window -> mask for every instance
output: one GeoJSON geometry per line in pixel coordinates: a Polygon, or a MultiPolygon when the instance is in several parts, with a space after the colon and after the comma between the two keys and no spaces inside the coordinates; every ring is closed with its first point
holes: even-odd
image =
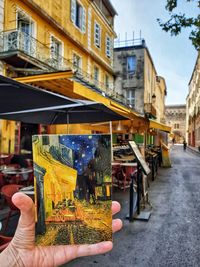
{"type": "Polygon", "coordinates": [[[31,38],[34,34],[34,24],[30,17],[22,11],[18,11],[17,16],[17,27],[20,32],[21,32],[20,47],[23,51],[31,55],[33,55],[33,54],[35,50],[35,45],[32,38],[31,38]]]}
{"type": "Polygon", "coordinates": [[[51,36],[51,48],[50,46],[51,52],[51,58],[58,61],[61,59],[62,47],[62,43],[53,36],[51,36]]]}
{"type": "Polygon", "coordinates": [[[74,25],[76,25],[84,34],[86,31],[86,12],[85,8],[81,5],[79,1],[75,0],[71,0],[71,19],[74,25]]]}
{"type": "Polygon", "coordinates": [[[179,129],[179,124],[174,124],[174,129],[179,129]]]}
{"type": "Polygon", "coordinates": [[[101,46],[101,29],[99,24],[95,22],[94,31],[94,42],[96,47],[100,48],[101,46]]]}
{"type": "Polygon", "coordinates": [[[111,56],[111,38],[108,36],[106,36],[106,55],[109,59],[111,56]]]}
{"type": "Polygon", "coordinates": [[[127,105],[128,105],[133,108],[134,106],[135,108],[135,90],[133,89],[129,89],[129,91],[128,89],[126,93],[127,105]]]}
{"type": "Polygon", "coordinates": [[[109,77],[106,73],[105,78],[105,85],[106,89],[109,89],[109,77]]]}
{"type": "Polygon", "coordinates": [[[94,80],[95,84],[97,84],[98,86],[99,80],[99,68],[95,66],[94,69],[94,80]]]}
{"type": "Polygon", "coordinates": [[[82,71],[82,59],[79,55],[75,54],[73,54],[73,65],[76,69],[77,67],[77,71],[80,75],[82,71]]]}
{"type": "Polygon", "coordinates": [[[134,56],[131,56],[127,57],[127,74],[128,78],[133,78],[131,77],[135,74],[136,66],[136,57],[134,56]]]}

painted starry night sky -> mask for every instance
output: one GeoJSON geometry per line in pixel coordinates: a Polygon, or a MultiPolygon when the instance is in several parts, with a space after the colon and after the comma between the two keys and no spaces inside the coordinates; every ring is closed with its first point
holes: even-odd
{"type": "Polygon", "coordinates": [[[83,175],[84,169],[87,165],[91,159],[95,158],[95,152],[98,147],[98,142],[101,141],[106,142],[110,142],[110,135],[60,135],[59,138],[59,143],[60,143],[72,149],[73,150],[74,158],[74,167],[78,172],[79,175],[83,175]]]}

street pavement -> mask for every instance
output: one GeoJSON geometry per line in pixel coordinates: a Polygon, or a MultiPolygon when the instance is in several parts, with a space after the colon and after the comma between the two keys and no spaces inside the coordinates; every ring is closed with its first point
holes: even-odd
{"type": "Polygon", "coordinates": [[[149,194],[149,198],[152,205],[151,216],[148,222],[140,221],[136,221],[129,223],[125,218],[129,208],[129,192],[118,191],[114,192],[113,198],[121,203],[122,209],[118,215],[123,221],[124,226],[122,230],[114,235],[114,247],[111,253],[103,255],[81,258],[63,266],[73,267],[77,266],[86,267],[108,267],[112,266],[121,267],[131,266],[144,267],[174,267],[200,267],[200,163],[200,156],[192,152],[188,149],[184,151],[182,145],[173,145],[170,152],[172,164],[172,168],[159,168],[158,174],[155,180],[150,183],[149,194]]]}

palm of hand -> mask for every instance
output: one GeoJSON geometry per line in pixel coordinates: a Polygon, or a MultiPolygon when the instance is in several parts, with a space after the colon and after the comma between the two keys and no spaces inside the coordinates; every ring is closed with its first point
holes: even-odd
{"type": "MultiPolygon", "coordinates": [[[[25,267],[51,267],[58,266],[78,257],[99,254],[105,253],[112,249],[112,242],[108,241],[95,244],[91,245],[57,246],[51,246],[47,247],[35,246],[35,230],[34,209],[34,205],[31,199],[22,193],[18,193],[13,196],[13,201],[16,206],[21,210],[21,214],[16,232],[14,237],[9,245],[6,250],[3,251],[0,256],[0,261],[5,263],[2,267],[22,266],[25,267]]],[[[121,220],[117,219],[113,221],[113,232],[118,231],[122,226],[121,220]]],[[[115,201],[112,206],[113,214],[114,214],[120,210],[120,205],[115,201]]]]}

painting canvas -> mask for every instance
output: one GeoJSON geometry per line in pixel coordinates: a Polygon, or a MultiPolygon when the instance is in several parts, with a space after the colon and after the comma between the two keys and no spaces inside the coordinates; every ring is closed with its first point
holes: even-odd
{"type": "Polygon", "coordinates": [[[90,244],[112,239],[111,189],[112,182],[111,177],[111,139],[110,135],[33,135],[33,156],[34,166],[35,188],[36,224],[36,244],[43,245],[70,244],[90,244]]]}

